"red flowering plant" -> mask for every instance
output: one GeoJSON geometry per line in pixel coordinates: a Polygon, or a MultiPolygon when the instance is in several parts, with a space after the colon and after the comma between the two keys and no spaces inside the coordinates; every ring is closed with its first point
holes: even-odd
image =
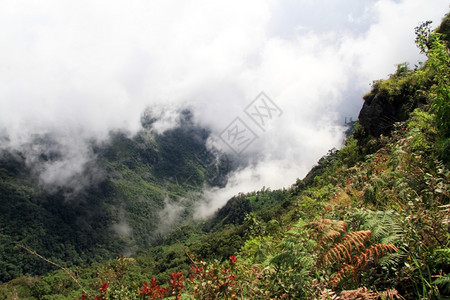
{"type": "Polygon", "coordinates": [[[231,257],[230,255],[229,262],[230,267],[234,266],[237,260],[237,257],[234,255],[232,255],[231,257]]]}
{"type": "Polygon", "coordinates": [[[236,283],[237,275],[232,271],[237,261],[237,256],[231,255],[228,262],[222,263],[216,262],[208,264],[202,261],[191,267],[191,274],[188,276],[193,287],[195,299],[232,299],[237,298],[239,288],[236,283]]]}
{"type": "Polygon", "coordinates": [[[101,286],[98,288],[101,294],[102,295],[94,296],[93,295],[93,299],[96,300],[104,300],[108,299],[108,294],[107,296],[109,286],[107,282],[103,282],[101,286]]]}
{"type": "Polygon", "coordinates": [[[368,169],[370,175],[374,173],[377,175],[379,174],[386,169],[387,165],[383,163],[386,163],[388,159],[385,156],[384,158],[380,155],[378,155],[376,159],[375,159],[373,163],[369,164],[368,169]]]}
{"type": "Polygon", "coordinates": [[[108,284],[107,282],[103,282],[102,286],[99,287],[100,292],[103,294],[107,292],[108,290],[108,284]]]}
{"type": "Polygon", "coordinates": [[[169,279],[170,285],[170,293],[171,295],[177,297],[174,299],[181,299],[181,294],[185,287],[184,285],[184,281],[183,274],[180,272],[175,272],[170,274],[170,281],[169,279]]]}
{"type": "Polygon", "coordinates": [[[156,278],[152,278],[152,279],[149,286],[147,282],[142,282],[142,288],[140,288],[140,295],[141,299],[162,299],[166,297],[169,293],[168,294],[169,289],[167,288],[162,288],[159,284],[158,286],[156,278]]]}

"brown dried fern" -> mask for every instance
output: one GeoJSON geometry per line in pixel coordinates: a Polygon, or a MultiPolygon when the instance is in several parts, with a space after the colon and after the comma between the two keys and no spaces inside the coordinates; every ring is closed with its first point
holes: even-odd
{"type": "Polygon", "coordinates": [[[325,250],[321,256],[320,262],[322,264],[333,263],[331,264],[342,263],[347,262],[352,263],[352,253],[355,248],[359,252],[363,249],[365,249],[365,243],[370,239],[371,231],[359,231],[357,232],[352,232],[347,234],[342,238],[341,242],[332,244],[329,248],[325,250]]]}
{"type": "Polygon", "coordinates": [[[404,300],[405,298],[399,294],[399,292],[395,289],[389,289],[385,291],[381,291],[377,293],[380,295],[381,299],[399,299],[404,300]]]}
{"type": "Polygon", "coordinates": [[[342,279],[350,272],[354,273],[354,266],[346,264],[345,263],[331,279],[329,283],[330,286],[333,287],[337,285],[340,281],[342,279]]]}
{"type": "Polygon", "coordinates": [[[346,222],[342,221],[339,221],[335,222],[335,228],[339,229],[342,232],[346,232],[348,228],[348,226],[346,222]]]}
{"type": "Polygon", "coordinates": [[[355,258],[355,266],[359,269],[364,268],[367,264],[370,259],[373,258],[375,262],[376,263],[380,257],[384,256],[387,253],[397,252],[399,250],[398,249],[395,245],[391,244],[374,244],[376,245],[372,245],[362,252],[359,256],[355,258]]]}
{"type": "Polygon", "coordinates": [[[345,245],[349,250],[351,253],[353,249],[352,246],[353,244],[358,252],[360,249],[365,249],[365,243],[369,241],[372,232],[368,230],[366,231],[362,231],[352,232],[345,235],[342,239],[341,243],[345,245]]]}
{"type": "Polygon", "coordinates": [[[405,298],[401,296],[397,290],[393,289],[387,290],[388,291],[377,292],[370,290],[366,287],[362,287],[355,290],[345,290],[340,293],[339,298],[341,300],[359,300],[374,299],[372,300],[379,299],[399,299],[404,300],[405,298]]]}
{"type": "Polygon", "coordinates": [[[330,263],[331,264],[342,263],[346,261],[350,261],[351,259],[351,253],[345,245],[341,243],[335,243],[323,253],[320,260],[322,264],[326,264],[330,263]]]}
{"type": "Polygon", "coordinates": [[[365,230],[347,233],[347,223],[343,221],[333,221],[328,218],[308,223],[307,227],[313,230],[310,237],[317,239],[317,248],[321,251],[316,264],[319,268],[330,264],[337,265],[341,265],[337,272],[329,282],[329,286],[336,286],[351,270],[356,280],[359,271],[367,266],[368,262],[372,259],[377,262],[379,258],[388,253],[399,251],[394,244],[377,244],[367,247],[371,237],[372,231],[365,230]],[[327,247],[324,246],[332,243],[327,247]]]}
{"type": "Polygon", "coordinates": [[[311,222],[305,227],[312,229],[311,238],[318,240],[318,246],[322,247],[328,243],[332,242],[341,237],[341,235],[347,231],[347,223],[343,221],[333,221],[329,219],[323,219],[316,221],[311,222]]]}
{"type": "Polygon", "coordinates": [[[319,242],[322,245],[326,244],[335,240],[341,236],[341,232],[338,231],[333,229],[331,229],[324,233],[319,242]]]}
{"type": "Polygon", "coordinates": [[[330,286],[336,286],[343,277],[347,274],[349,270],[352,270],[354,275],[355,281],[358,281],[357,275],[360,270],[366,267],[369,260],[373,258],[376,263],[380,257],[386,255],[384,254],[398,251],[398,249],[395,245],[391,244],[376,244],[370,246],[357,256],[352,258],[353,264],[343,264],[336,274],[334,275],[332,279],[329,283],[330,286]]]}
{"type": "Polygon", "coordinates": [[[320,220],[311,222],[307,225],[306,224],[306,228],[312,229],[313,231],[311,234],[311,238],[317,238],[323,234],[324,232],[328,231],[331,226],[333,223],[333,221],[329,219],[324,219],[320,220]]]}
{"type": "Polygon", "coordinates": [[[379,295],[375,292],[370,290],[365,287],[361,287],[361,288],[354,290],[346,290],[341,292],[340,295],[340,299],[345,300],[360,300],[365,299],[363,300],[379,299],[379,295]]]}

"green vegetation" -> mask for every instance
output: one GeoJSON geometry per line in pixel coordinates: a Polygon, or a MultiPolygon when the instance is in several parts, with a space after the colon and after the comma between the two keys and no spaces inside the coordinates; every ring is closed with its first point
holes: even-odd
{"type": "MultiPolygon", "coordinates": [[[[102,174],[100,179],[82,192],[77,192],[71,187],[43,188],[35,174],[33,168],[28,166],[23,152],[1,152],[0,157],[0,244],[0,281],[5,282],[27,274],[34,275],[44,274],[56,268],[17,248],[17,243],[26,246],[57,263],[66,266],[88,266],[94,262],[113,258],[119,253],[129,254],[152,245],[181,220],[187,221],[192,205],[204,185],[222,186],[230,167],[224,156],[216,163],[217,157],[206,148],[205,143],[209,135],[207,131],[192,125],[188,119],[183,121],[183,126],[166,132],[162,135],[156,135],[145,129],[131,139],[121,132],[111,133],[108,143],[91,145],[96,158],[89,172],[102,174]],[[174,219],[174,225],[167,221],[161,226],[162,211],[169,205],[179,208],[180,217],[174,219]]],[[[44,162],[57,160],[59,154],[56,152],[51,155],[43,154],[38,158],[44,162]]],[[[43,136],[39,141],[42,148],[51,143],[51,139],[43,136]]]]}
{"type": "MultiPolygon", "coordinates": [[[[430,32],[427,24],[417,28],[419,48],[427,54],[429,61],[412,71],[404,64],[399,65],[396,73],[386,80],[377,82],[365,99],[384,98],[380,105],[392,105],[399,119],[391,119],[368,126],[359,123],[341,151],[331,150],[303,180],[299,180],[287,190],[264,190],[235,196],[209,221],[180,226],[170,234],[159,239],[157,245],[137,252],[132,258],[123,256],[85,268],[73,267],[40,276],[22,276],[0,286],[0,299],[208,299],[375,299],[445,299],[450,297],[450,220],[448,152],[449,136],[448,126],[450,57],[448,48],[439,34],[430,32]],[[76,277],[81,287],[66,273],[76,277]]],[[[155,192],[143,183],[120,189],[132,194],[144,188],[142,194],[155,192]]],[[[21,178],[11,173],[10,184],[21,178]]],[[[442,24],[448,24],[448,15],[442,24]]]]}

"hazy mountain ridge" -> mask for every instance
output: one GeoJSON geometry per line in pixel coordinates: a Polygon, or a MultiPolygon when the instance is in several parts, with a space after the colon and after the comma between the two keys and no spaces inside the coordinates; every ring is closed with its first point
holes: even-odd
{"type": "Polygon", "coordinates": [[[62,186],[41,180],[37,167],[60,162],[62,155],[50,134],[35,139],[39,153],[35,153],[35,159],[31,164],[26,156],[19,151],[1,151],[0,168],[1,211],[0,218],[2,232],[0,270],[2,281],[9,280],[22,274],[41,274],[52,268],[33,258],[25,256],[15,247],[15,243],[23,244],[57,261],[65,262],[69,256],[71,265],[82,265],[114,256],[121,252],[130,253],[147,246],[161,234],[169,232],[171,228],[192,214],[188,207],[201,197],[200,191],[207,186],[223,186],[226,182],[226,175],[231,169],[230,163],[225,156],[210,151],[205,145],[210,132],[191,123],[186,112],[180,126],[160,134],[154,133],[149,125],[132,138],[121,132],[112,132],[108,141],[100,143],[92,142],[91,146],[94,159],[87,163],[82,173],[72,175],[72,183],[62,186]],[[178,208],[177,215],[160,215],[170,204],[172,210],[178,208]]]}

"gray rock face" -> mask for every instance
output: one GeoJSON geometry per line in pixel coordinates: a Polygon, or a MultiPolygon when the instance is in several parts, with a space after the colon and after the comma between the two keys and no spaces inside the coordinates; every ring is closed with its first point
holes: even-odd
{"type": "Polygon", "coordinates": [[[359,122],[370,135],[374,136],[378,136],[383,133],[384,135],[389,133],[394,123],[400,121],[398,118],[398,113],[395,107],[387,101],[373,93],[365,102],[361,110],[358,118],[359,122]]]}

